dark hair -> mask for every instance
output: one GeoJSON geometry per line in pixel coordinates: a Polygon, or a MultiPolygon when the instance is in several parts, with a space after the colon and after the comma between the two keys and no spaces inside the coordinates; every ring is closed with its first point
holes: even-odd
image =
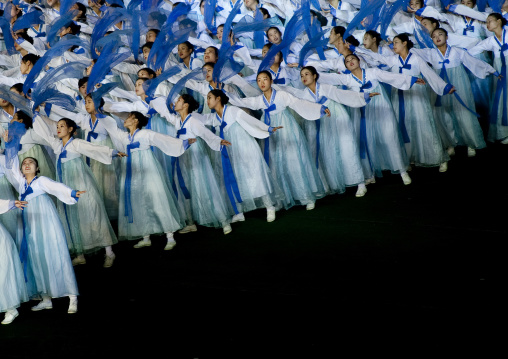
{"type": "Polygon", "coordinates": [[[341,26],[336,26],[332,28],[332,30],[336,35],[340,35],[342,38],[346,30],[345,27],[341,26]]]}
{"type": "Polygon", "coordinates": [[[78,128],[77,124],[72,120],[68,118],[62,118],[57,122],[64,121],[69,129],[71,126],[73,129],[73,130],[70,135],[72,138],[76,132],[78,128]]]}
{"type": "Polygon", "coordinates": [[[75,3],[78,8],[78,11],[81,12],[81,16],[76,20],[83,22],[86,22],[87,18],[86,15],[87,9],[85,5],[79,2],[77,2],[75,3]]]}
{"type": "Polygon", "coordinates": [[[19,93],[23,94],[23,83],[17,83],[13,85],[10,88],[10,89],[14,89],[19,93]]]}
{"type": "Polygon", "coordinates": [[[35,65],[36,63],[40,58],[39,56],[34,54],[29,53],[22,57],[21,62],[25,63],[29,61],[33,64],[31,65],[35,65]]]}
{"type": "Polygon", "coordinates": [[[357,47],[361,44],[360,43],[353,35],[348,36],[345,40],[347,40],[345,41],[351,44],[356,47],[357,47]]]}
{"type": "Polygon", "coordinates": [[[139,73],[142,71],[146,71],[148,74],[153,76],[153,78],[157,77],[157,75],[155,71],[149,68],[143,68],[139,70],[138,70],[137,74],[138,78],[140,78],[139,73]]]}
{"type": "Polygon", "coordinates": [[[217,31],[219,28],[223,28],[224,26],[224,24],[221,24],[217,26],[217,31]]]}
{"type": "Polygon", "coordinates": [[[129,114],[132,115],[138,120],[138,123],[137,128],[140,129],[148,124],[148,117],[145,116],[141,113],[137,111],[133,111],[129,114]]]}
{"type": "Polygon", "coordinates": [[[153,42],[146,42],[146,43],[142,45],[141,49],[144,50],[142,49],[147,48],[151,49],[153,45],[153,42]]]}
{"type": "Polygon", "coordinates": [[[432,17],[425,17],[420,21],[426,20],[430,21],[432,24],[436,25],[436,28],[439,28],[440,26],[440,24],[438,20],[432,17]]]}
{"type": "Polygon", "coordinates": [[[382,39],[380,34],[377,32],[373,30],[369,30],[365,32],[371,37],[376,40],[376,45],[379,46],[381,42],[382,39]]]}
{"type": "Polygon", "coordinates": [[[72,22],[66,27],[70,28],[71,32],[71,34],[75,35],[79,35],[79,34],[81,30],[81,26],[73,22],[72,22]]]}
{"type": "Polygon", "coordinates": [[[260,74],[265,74],[270,78],[268,79],[273,80],[271,73],[267,70],[261,70],[263,71],[259,71],[256,76],[256,81],[257,79],[258,78],[260,74]]]}
{"type": "Polygon", "coordinates": [[[149,32],[153,32],[157,35],[156,36],[160,33],[160,30],[159,29],[151,28],[153,29],[149,29],[147,32],[147,33],[149,32]]]}
{"type": "Polygon", "coordinates": [[[497,20],[501,20],[502,22],[502,26],[505,26],[507,23],[507,21],[501,14],[497,13],[492,13],[487,16],[489,17],[493,17],[497,20]]]}
{"type": "Polygon", "coordinates": [[[33,45],[34,40],[33,39],[31,36],[30,37],[24,28],[25,31],[21,31],[17,33],[18,36],[22,38],[28,42],[33,45]]]}
{"type": "Polygon", "coordinates": [[[23,111],[19,110],[14,114],[17,114],[18,118],[19,119],[20,119],[25,126],[26,129],[32,128],[32,124],[33,122],[31,117],[23,111]]]}
{"type": "MultiPolygon", "coordinates": [[[[277,54],[278,54],[280,59],[280,63],[279,64],[283,62],[284,58],[283,59],[283,54],[280,50],[277,54]]],[[[262,47],[268,47],[266,48],[271,49],[272,45],[273,46],[275,45],[273,44],[269,42],[263,45],[265,46],[262,47]]]]}
{"type": "Polygon", "coordinates": [[[448,32],[443,28],[439,28],[439,27],[435,29],[434,29],[430,35],[431,35],[432,38],[433,33],[437,31],[438,30],[442,31],[446,36],[448,36],[448,32]]]}
{"type": "Polygon", "coordinates": [[[313,10],[310,10],[311,15],[315,16],[320,23],[321,27],[325,27],[326,26],[328,21],[326,17],[325,17],[321,14],[313,10]]]}
{"type": "Polygon", "coordinates": [[[22,165],[24,160],[28,159],[32,159],[35,163],[37,168],[36,175],[40,173],[39,164],[37,159],[33,157],[26,157],[21,161],[20,166],[20,170],[22,169],[22,165]]]}
{"type": "Polygon", "coordinates": [[[78,80],[78,88],[82,86],[83,85],[88,82],[88,77],[86,76],[78,80]]]}
{"type": "Polygon", "coordinates": [[[229,98],[222,90],[216,89],[209,91],[210,95],[211,94],[215,97],[220,97],[221,103],[222,105],[226,105],[229,101],[229,98]]]}
{"type": "Polygon", "coordinates": [[[316,80],[315,78],[316,82],[319,78],[319,74],[315,68],[316,67],[310,66],[306,66],[301,69],[300,74],[303,70],[307,70],[310,71],[312,75],[316,75],[316,80]]]}
{"type": "Polygon", "coordinates": [[[414,46],[413,42],[409,39],[409,34],[405,33],[403,33],[395,36],[394,39],[398,39],[402,42],[407,42],[407,50],[410,50],[414,46]]]}
{"type": "Polygon", "coordinates": [[[269,18],[271,17],[270,13],[264,8],[259,8],[259,9],[263,15],[268,17],[269,18]]]}
{"type": "Polygon", "coordinates": [[[183,99],[184,103],[188,104],[188,113],[192,113],[193,112],[199,108],[199,104],[191,95],[187,94],[182,94],[181,97],[183,99]]]}
{"type": "Polygon", "coordinates": [[[214,68],[214,67],[216,63],[211,62],[207,62],[201,67],[209,66],[213,68],[214,68]]]}

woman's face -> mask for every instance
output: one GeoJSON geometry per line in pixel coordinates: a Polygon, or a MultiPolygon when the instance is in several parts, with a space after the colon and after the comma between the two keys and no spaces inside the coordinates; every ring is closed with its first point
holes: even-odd
{"type": "Polygon", "coordinates": [[[205,76],[205,80],[208,82],[211,82],[213,79],[213,68],[210,66],[203,66],[203,71],[205,76]]]}
{"type": "Polygon", "coordinates": [[[429,33],[433,33],[432,32],[437,26],[438,25],[434,23],[427,19],[425,19],[421,21],[421,24],[426,28],[429,33]]]}
{"type": "Polygon", "coordinates": [[[393,41],[393,49],[395,53],[400,55],[407,47],[407,42],[402,42],[399,38],[395,38],[393,41]]]}
{"type": "Polygon", "coordinates": [[[176,102],[175,105],[174,110],[176,111],[180,111],[184,109],[184,105],[185,105],[184,99],[180,96],[176,102]]]}
{"type": "Polygon", "coordinates": [[[342,38],[340,34],[336,34],[332,29],[330,32],[329,43],[332,44],[341,39],[342,38]]]}
{"type": "Polygon", "coordinates": [[[279,30],[273,28],[268,31],[267,36],[269,41],[274,44],[279,44],[281,41],[281,34],[279,30]]]}
{"type": "Polygon", "coordinates": [[[21,74],[28,74],[30,71],[30,66],[29,61],[24,62],[22,61],[20,66],[20,70],[21,74]]]}
{"type": "Polygon", "coordinates": [[[141,96],[145,94],[143,87],[144,80],[142,79],[138,79],[135,84],[135,92],[137,96],[141,96]]]}
{"type": "Polygon", "coordinates": [[[156,38],[157,34],[153,31],[148,31],[146,35],[146,42],[154,42],[156,38]]]}
{"type": "Polygon", "coordinates": [[[49,7],[53,7],[59,5],[60,1],[61,0],[47,0],[47,3],[49,7]]]}
{"type": "Polygon", "coordinates": [[[263,92],[267,91],[271,88],[272,82],[271,78],[266,74],[264,73],[262,73],[257,76],[257,84],[261,91],[263,92]]]}
{"type": "Polygon", "coordinates": [[[473,9],[475,5],[473,1],[473,0],[461,0],[461,4],[466,6],[472,9],[472,7],[473,9]]]}
{"type": "Polygon", "coordinates": [[[375,38],[374,38],[370,35],[369,34],[365,34],[363,38],[363,46],[367,49],[371,49],[376,43],[375,38]]]}
{"type": "Polygon", "coordinates": [[[87,112],[88,113],[90,114],[94,112],[95,110],[95,106],[93,101],[91,97],[89,95],[85,100],[85,108],[87,112]]]}
{"type": "Polygon", "coordinates": [[[251,10],[255,10],[257,5],[257,1],[255,0],[245,0],[245,2],[244,3],[247,8],[251,10]]]}
{"type": "Polygon", "coordinates": [[[350,71],[353,71],[359,68],[359,63],[358,59],[354,56],[349,55],[351,56],[346,56],[345,61],[346,68],[350,71]]]}
{"type": "Polygon", "coordinates": [[[86,92],[87,86],[87,82],[86,82],[79,87],[79,92],[82,98],[85,98],[87,93],[86,92]]]}
{"type": "Polygon", "coordinates": [[[203,1],[200,6],[200,11],[202,16],[203,15],[204,17],[205,2],[206,1],[203,1]]]}
{"type": "Polygon", "coordinates": [[[412,9],[417,10],[423,7],[422,2],[422,0],[410,0],[410,2],[409,4],[412,9]]]}
{"type": "Polygon", "coordinates": [[[59,138],[63,138],[69,135],[70,136],[73,130],[73,128],[72,127],[68,127],[65,121],[61,120],[57,123],[57,137],[59,138]]]}
{"type": "Polygon", "coordinates": [[[497,29],[501,27],[502,27],[502,21],[497,19],[493,16],[488,16],[486,24],[487,25],[487,29],[492,32],[497,29]]]}
{"type": "Polygon", "coordinates": [[[7,107],[10,103],[7,101],[1,98],[0,99],[0,107],[7,107]]]}
{"type": "Polygon", "coordinates": [[[179,57],[183,60],[188,58],[192,53],[192,49],[191,49],[185,44],[179,44],[178,47],[178,53],[179,57]]]}
{"type": "Polygon", "coordinates": [[[138,77],[140,78],[147,79],[153,79],[153,74],[149,74],[148,71],[144,70],[140,70],[138,73],[138,77]]]}
{"type": "Polygon", "coordinates": [[[138,121],[134,114],[130,114],[124,122],[124,127],[126,128],[137,127],[138,123],[138,121]]]}
{"type": "Polygon", "coordinates": [[[204,53],[204,62],[211,62],[216,63],[217,61],[217,57],[215,52],[213,48],[210,47],[206,49],[204,53]]]}
{"type": "Polygon", "coordinates": [[[147,60],[151,49],[147,47],[143,47],[142,51],[143,53],[143,57],[146,62],[147,60]]]}
{"type": "Polygon", "coordinates": [[[219,26],[217,29],[217,38],[221,41],[222,41],[223,33],[223,26],[219,26]]]}
{"type": "Polygon", "coordinates": [[[24,176],[25,175],[35,175],[39,169],[37,165],[37,164],[33,158],[25,158],[22,162],[21,166],[21,170],[24,176]]]}
{"type": "Polygon", "coordinates": [[[441,46],[446,45],[447,41],[447,37],[445,33],[443,31],[437,30],[435,31],[434,31],[432,35],[432,39],[434,43],[434,45],[438,47],[441,46]]]}
{"type": "Polygon", "coordinates": [[[307,69],[303,69],[301,72],[301,82],[307,87],[315,83],[316,79],[317,76],[307,69]]]}
{"type": "Polygon", "coordinates": [[[207,96],[207,104],[210,109],[214,109],[220,102],[220,98],[219,97],[215,97],[210,91],[207,96]]]}

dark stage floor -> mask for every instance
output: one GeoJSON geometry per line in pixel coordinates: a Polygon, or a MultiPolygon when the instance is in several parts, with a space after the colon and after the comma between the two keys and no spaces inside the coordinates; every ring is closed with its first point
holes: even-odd
{"type": "MultiPolygon", "coordinates": [[[[304,358],[360,357],[367,351],[392,354],[413,342],[405,357],[411,358],[434,345],[444,345],[434,355],[469,350],[476,344],[491,350],[502,330],[494,323],[500,322],[506,297],[500,288],[505,272],[508,191],[506,185],[508,146],[491,145],[468,160],[464,147],[458,150],[446,173],[439,173],[437,168],[415,168],[410,173],[414,183],[405,187],[399,176],[388,174],[369,187],[365,198],[355,199],[355,189],[318,201],[314,211],[306,211],[303,207],[279,212],[275,223],[266,223],[264,210],[246,214],[247,222],[233,224],[233,233],[224,237],[221,230],[201,228],[195,233],[174,236],[178,244],[171,252],[163,251],[165,238],[154,238],[150,248],[132,249],[133,242],[123,242],[114,247],[118,257],[113,268],[103,269],[101,256],[90,257],[86,265],[75,268],[80,288],[79,313],[67,315],[68,298],[54,300],[54,309],[35,313],[30,311],[31,303],[24,304],[17,319],[10,325],[0,327],[0,358],[101,358],[105,357],[238,358],[304,358]]],[[[484,351],[482,357],[492,357],[484,351]]]]}

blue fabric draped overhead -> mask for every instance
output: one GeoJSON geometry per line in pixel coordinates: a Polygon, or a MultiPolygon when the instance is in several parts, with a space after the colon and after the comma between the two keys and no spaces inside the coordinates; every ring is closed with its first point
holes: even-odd
{"type": "Polygon", "coordinates": [[[409,5],[409,0],[398,0],[390,4],[386,4],[379,18],[379,22],[381,27],[379,32],[382,38],[385,40],[387,39],[387,34],[386,34],[388,27],[396,13],[403,9],[406,9],[409,5]]]}
{"type": "Polygon", "coordinates": [[[78,0],[60,0],[60,14],[64,14],[68,12],[74,4],[78,2],[78,0]]]}
{"type": "Polygon", "coordinates": [[[12,91],[10,91],[10,87],[2,84],[0,86],[0,98],[10,103],[15,107],[25,112],[31,116],[30,101],[26,98],[12,91]]]}
{"type": "Polygon", "coordinates": [[[103,113],[102,112],[102,108],[100,107],[101,101],[104,95],[108,93],[119,85],[117,82],[113,82],[105,84],[104,84],[94,90],[91,94],[92,100],[94,104],[96,111],[103,113]]]}
{"type": "Polygon", "coordinates": [[[69,111],[73,111],[76,104],[74,99],[70,96],[66,94],[61,93],[61,92],[54,88],[47,88],[44,92],[40,93],[32,93],[32,99],[34,102],[32,109],[34,112],[44,102],[61,107],[69,111]]]}
{"type": "Polygon", "coordinates": [[[65,51],[74,46],[81,46],[85,47],[87,45],[83,40],[76,36],[71,35],[67,35],[58,42],[50,49],[44,54],[44,56],[37,61],[28,75],[23,85],[23,92],[27,95],[28,90],[32,87],[35,81],[41,72],[49,63],[53,58],[63,55],[65,51]]]}
{"type": "MultiPolygon", "coordinates": [[[[322,45],[318,46],[317,41],[319,41],[323,35],[321,27],[317,20],[318,19],[311,19],[310,6],[310,0],[302,0],[302,17],[309,41],[311,38],[314,43],[314,47],[319,56],[320,60],[326,60],[326,59],[322,45]]],[[[325,42],[323,46],[326,46],[327,42],[325,42]]]]}
{"type": "Polygon", "coordinates": [[[190,33],[197,28],[193,25],[192,27],[188,27],[173,33],[170,31],[167,35],[159,33],[150,51],[147,61],[147,66],[154,70],[164,69],[166,61],[174,48],[179,44],[184,42],[188,40],[190,33]]]}
{"type": "Polygon", "coordinates": [[[65,79],[73,78],[78,79],[82,78],[85,74],[87,64],[76,61],[72,62],[66,63],[45,74],[45,76],[37,82],[34,88],[32,93],[36,93],[36,96],[44,92],[51,87],[52,87],[58,82],[65,79]]]}
{"type": "Polygon", "coordinates": [[[258,71],[266,70],[270,68],[273,64],[274,58],[278,52],[283,52],[284,59],[287,64],[287,54],[289,50],[290,45],[294,42],[295,38],[304,31],[305,27],[302,18],[302,10],[300,9],[295,12],[293,16],[286,26],[283,37],[281,43],[277,45],[273,45],[270,49],[266,54],[261,63],[258,71]]]}
{"type": "Polygon", "coordinates": [[[192,71],[180,79],[172,88],[168,94],[166,104],[168,108],[171,112],[174,112],[170,105],[174,103],[177,97],[179,96],[187,81],[191,79],[204,80],[205,76],[203,74],[203,69],[199,68],[192,71]]]}
{"type": "Polygon", "coordinates": [[[73,22],[73,18],[78,14],[78,10],[73,10],[57,18],[53,21],[49,27],[46,39],[52,48],[58,40],[58,35],[62,29],[68,27],[73,22]]]}
{"type": "Polygon", "coordinates": [[[217,29],[214,22],[215,16],[215,11],[217,3],[217,0],[205,0],[204,11],[204,21],[208,29],[209,30],[215,35],[217,31],[217,29]]]}
{"type": "MultiPolygon", "coordinates": [[[[356,28],[363,27],[362,22],[366,19],[372,21],[372,17],[374,17],[376,13],[379,13],[381,7],[385,4],[385,0],[363,0],[362,3],[361,9],[349,24],[343,36],[345,40],[345,38],[349,37],[356,28]]],[[[405,0],[403,1],[409,1],[405,0]]]]}
{"type": "Polygon", "coordinates": [[[13,25],[12,28],[13,31],[17,31],[23,29],[27,29],[31,27],[31,26],[44,24],[44,16],[42,12],[42,11],[35,9],[34,10],[24,15],[16,20],[13,25]]]}
{"type": "Polygon", "coordinates": [[[181,71],[180,67],[176,66],[173,66],[155,78],[153,79],[148,80],[143,83],[143,88],[145,92],[145,94],[149,97],[153,97],[154,94],[156,89],[159,85],[161,83],[171,77],[177,74],[181,71]]]}
{"type": "Polygon", "coordinates": [[[17,52],[14,46],[14,40],[12,36],[11,29],[11,9],[13,5],[12,3],[8,3],[5,7],[3,15],[0,18],[0,28],[2,31],[4,38],[5,47],[10,55],[16,54],[17,52]]]}
{"type": "Polygon", "coordinates": [[[118,8],[110,8],[100,20],[96,23],[91,36],[91,53],[93,58],[95,59],[99,56],[95,53],[96,45],[97,41],[105,36],[109,29],[118,23],[122,21],[132,20],[132,16],[129,11],[124,9],[118,8]]]}
{"type": "Polygon", "coordinates": [[[303,67],[305,62],[306,58],[311,55],[311,51],[316,48],[321,48],[326,46],[328,42],[328,38],[322,38],[323,34],[318,33],[318,34],[304,45],[300,52],[299,65],[299,67],[303,67]]]}
{"type": "Polygon", "coordinates": [[[25,134],[27,130],[24,123],[14,121],[8,124],[8,139],[5,144],[5,152],[4,150],[6,168],[11,169],[15,159],[18,155],[20,148],[21,137],[25,134]]]}
{"type": "Polygon", "coordinates": [[[488,0],[489,7],[490,6],[493,10],[493,11],[497,13],[502,14],[502,6],[504,2],[503,0],[488,0]]]}
{"type": "Polygon", "coordinates": [[[100,54],[104,48],[110,43],[114,43],[114,47],[108,47],[114,52],[117,48],[123,46],[128,46],[129,44],[122,41],[124,37],[131,38],[129,37],[133,36],[134,30],[132,29],[128,29],[124,30],[118,30],[98,40],[95,45],[95,48],[100,54]]]}
{"type": "Polygon", "coordinates": [[[125,60],[130,56],[130,52],[127,51],[118,53],[109,51],[109,46],[114,46],[114,43],[109,43],[103,50],[100,55],[95,64],[89,76],[87,87],[87,93],[92,92],[95,87],[95,85],[101,82],[111,70],[111,69],[117,65],[121,62],[125,60]]]}

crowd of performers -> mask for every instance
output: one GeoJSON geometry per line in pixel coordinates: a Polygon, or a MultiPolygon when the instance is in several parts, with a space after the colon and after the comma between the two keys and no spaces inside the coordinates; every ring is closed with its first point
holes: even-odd
{"type": "Polygon", "coordinates": [[[11,323],[17,316],[20,303],[40,298],[33,311],[53,308],[51,298],[70,297],[68,313],[76,313],[78,288],[72,266],[85,264],[87,253],[105,251],[104,267],[112,267],[115,257],[113,246],[120,240],[137,240],[134,249],[151,246],[151,234],[166,234],[165,251],[176,246],[174,235],[197,231],[199,226],[221,228],[226,235],[232,231],[231,223],[245,220],[244,213],[265,208],[268,222],[275,221],[277,211],[301,204],[311,211],[319,198],[355,187],[357,198],[367,194],[367,186],[388,171],[401,176],[401,184],[409,185],[411,166],[435,167],[445,173],[456,146],[464,146],[470,158],[487,145],[485,140],[508,143],[505,9],[508,2],[463,0],[459,3],[435,0],[245,0],[157,1],[87,0],[2,0],[0,55],[0,312],[6,312],[2,325],[11,323]]]}

